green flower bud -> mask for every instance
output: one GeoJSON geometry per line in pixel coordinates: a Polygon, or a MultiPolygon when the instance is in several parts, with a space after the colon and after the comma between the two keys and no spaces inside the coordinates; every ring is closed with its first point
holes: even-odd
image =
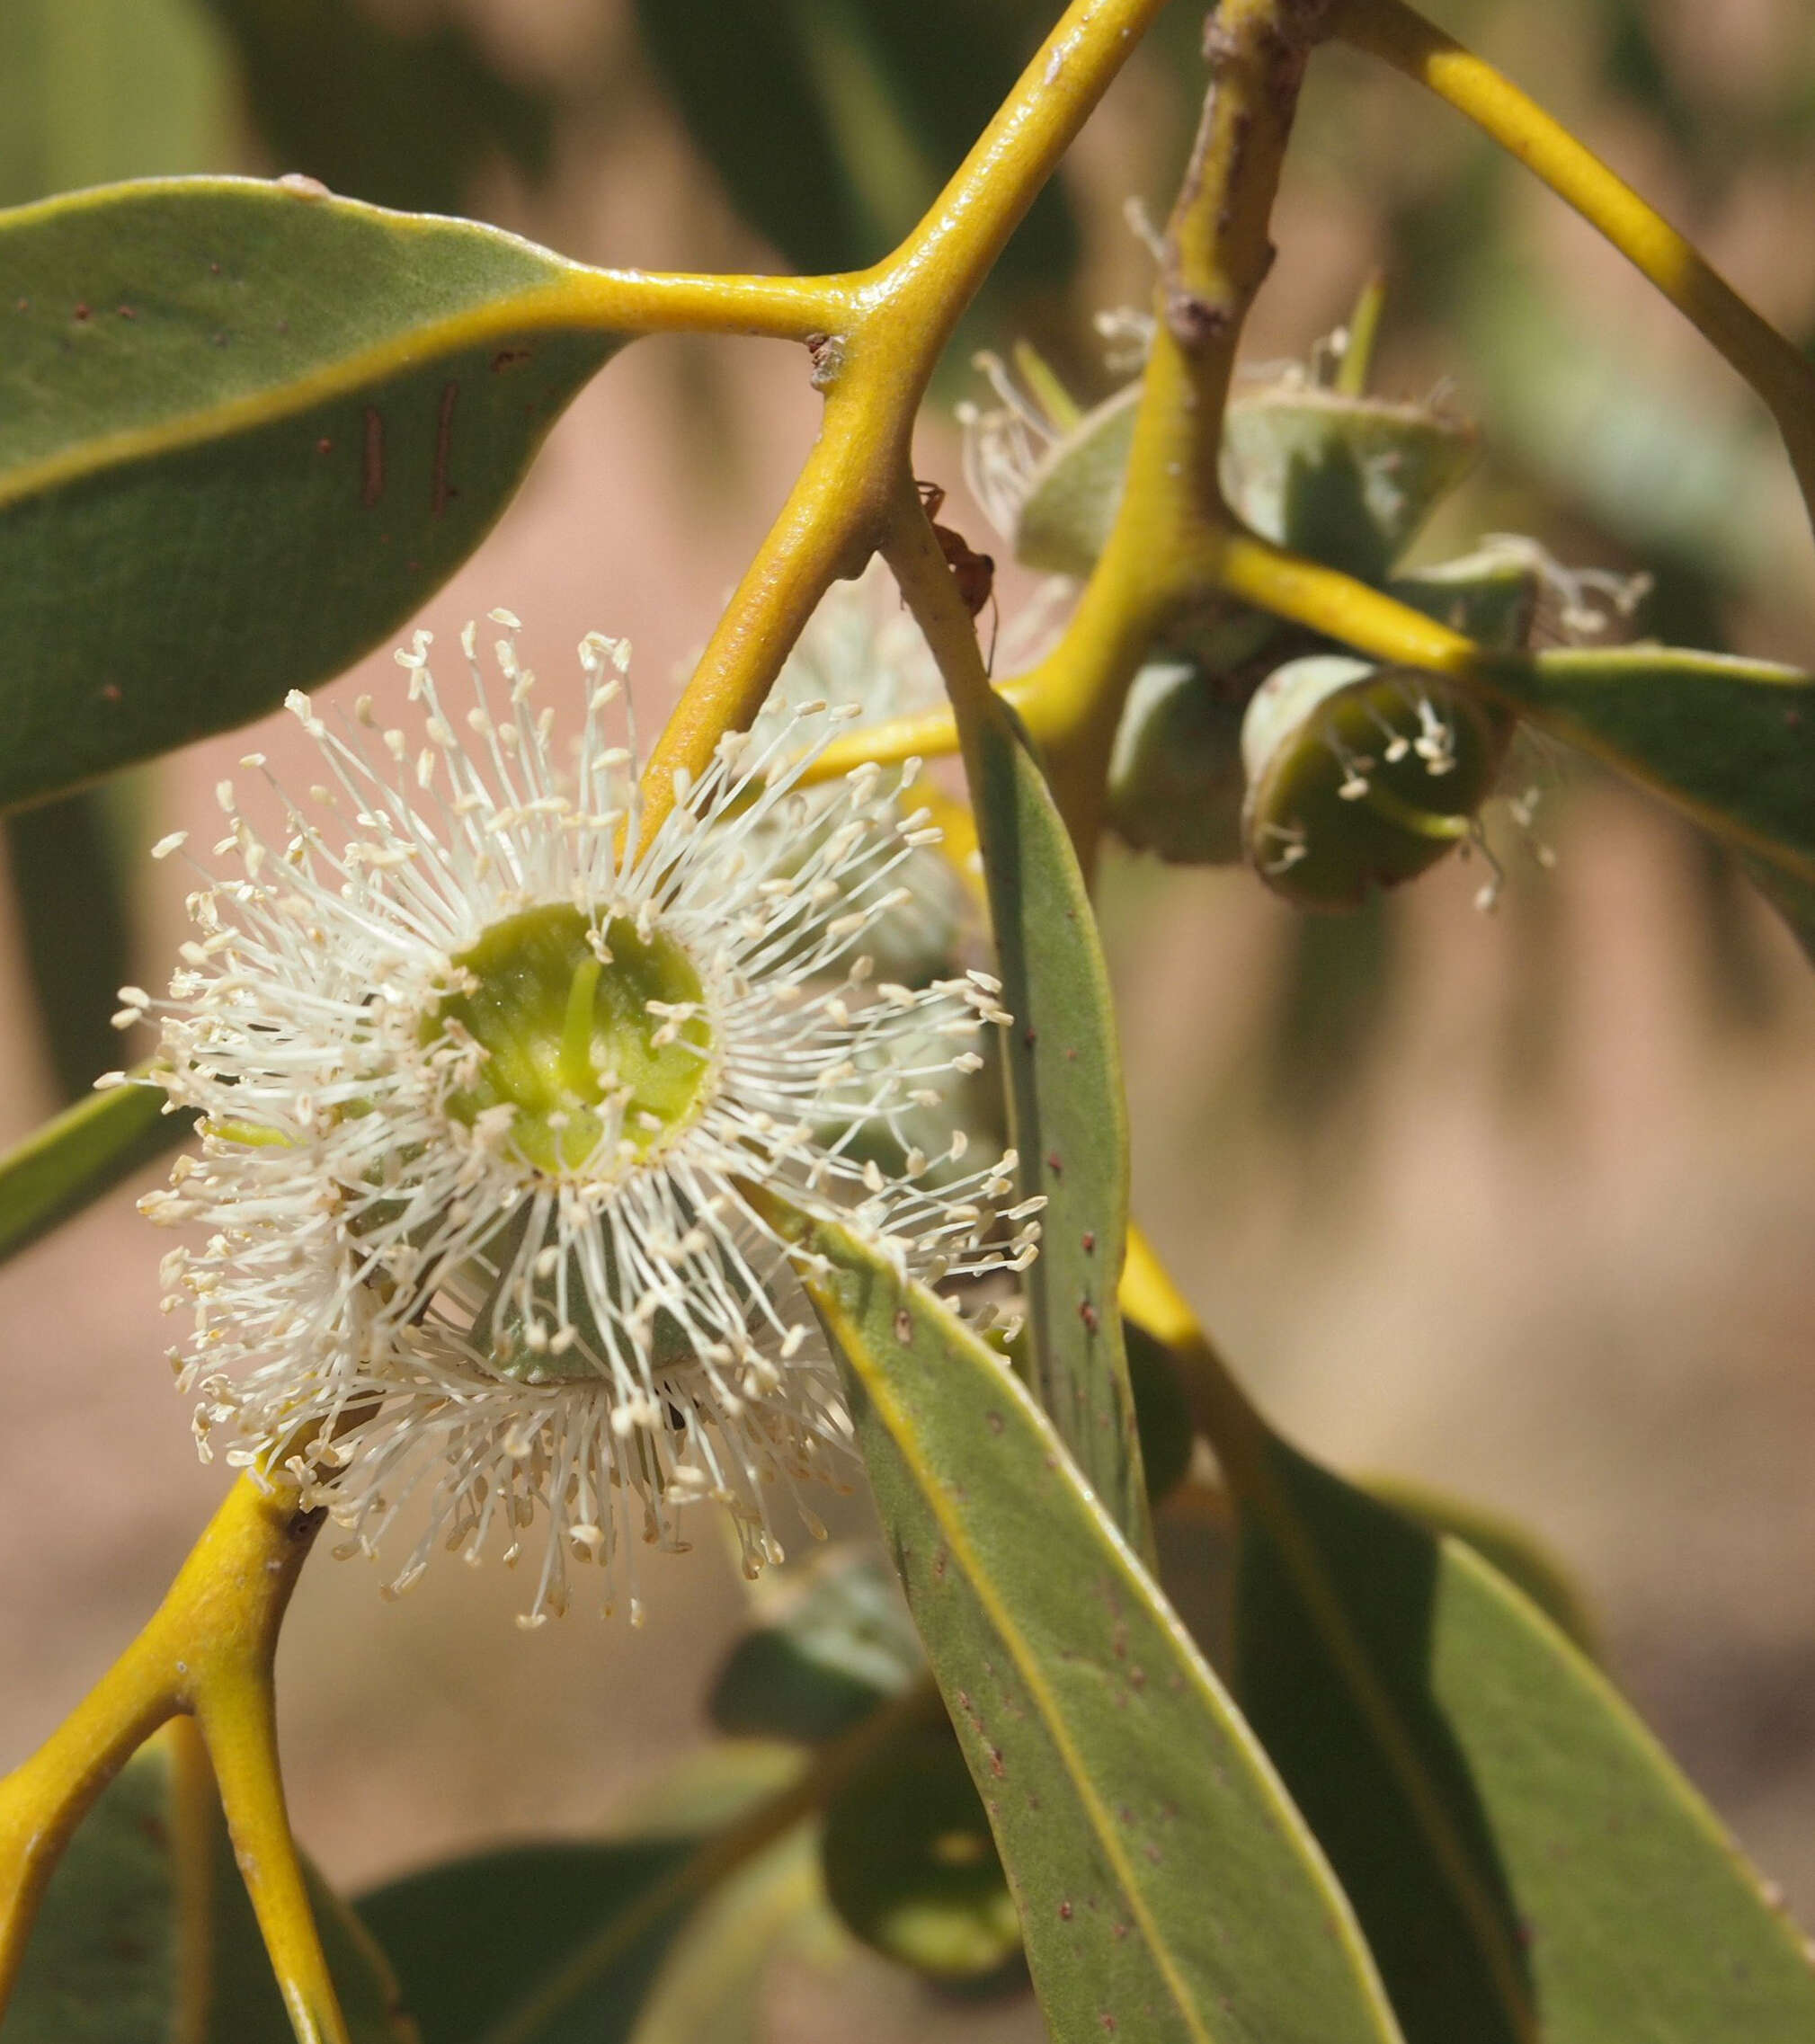
{"type": "Polygon", "coordinates": [[[1380,667],[1343,654],[1319,654],[1288,662],[1275,671],[1255,694],[1243,722],[1242,748],[1250,784],[1242,821],[1248,858],[1269,885],[1302,907],[1331,910],[1356,907],[1372,892],[1416,876],[1475,831],[1475,814],[1496,785],[1512,725],[1440,678],[1414,670],[1380,667]]]}

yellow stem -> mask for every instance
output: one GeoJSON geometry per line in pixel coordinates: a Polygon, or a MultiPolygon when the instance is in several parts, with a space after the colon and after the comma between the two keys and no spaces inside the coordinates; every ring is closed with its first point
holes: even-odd
{"type": "MultiPolygon", "coordinates": [[[[1279,0],[1224,0],[1206,40],[1214,75],[1186,177],[1170,220],[1155,298],[1156,332],[1141,387],[1123,496],[1110,535],[1061,641],[1041,662],[996,692],[1018,711],[1045,759],[1055,798],[1088,872],[1100,827],[1110,750],[1129,687],[1160,630],[1217,586],[1233,521],[1223,502],[1218,476],[1223,418],[1243,320],[1274,257],[1268,228],[1308,49],[1284,31],[1279,0]]],[[[814,778],[830,778],[867,759],[885,762],[949,752],[962,737],[964,716],[939,711],[851,734],[827,751],[814,778]]],[[[969,672],[974,644],[952,628],[948,651],[969,672]]]]}
{"type": "Polygon", "coordinates": [[[805,342],[837,326],[848,313],[851,293],[844,278],[746,275],[703,275],[578,268],[557,287],[563,307],[570,309],[576,324],[627,334],[683,331],[760,336],[805,342]]]}
{"type": "Polygon", "coordinates": [[[1692,322],[1762,398],[1776,420],[1811,516],[1815,520],[1815,367],[1732,289],[1693,245],[1561,125],[1503,76],[1399,0],[1338,0],[1330,24],[1334,34],[1395,67],[1474,121],[1582,216],[1692,322]]]}
{"type": "Polygon", "coordinates": [[[264,1490],[243,1476],[204,1532],[151,1621],[86,1698],[33,1756],[0,1782],[0,2009],[11,1989],[44,1887],[81,1818],[107,1783],[152,1730],[178,1712],[193,1711],[213,1757],[227,1818],[299,2044],[349,2044],[308,1904],[285,1810],[273,1730],[271,1666],[283,1613],[321,1517],[302,1509],[295,1488],[280,1484],[264,1490]]]}
{"type": "Polygon", "coordinates": [[[1480,649],[1466,636],[1342,572],[1288,552],[1250,532],[1234,528],[1205,535],[1198,548],[1197,571],[1204,581],[1240,600],[1341,641],[1383,662],[1459,677],[1474,675],[1482,662],[1480,649]]]}
{"type": "Polygon", "coordinates": [[[644,773],[641,833],[645,843],[672,806],[674,770],[704,773],[723,734],[750,723],[812,611],[832,580],[858,573],[883,536],[894,478],[908,464],[913,424],[929,379],[952,330],[1013,229],[1164,0],[1073,0],[998,113],[922,221],[881,265],[849,278],[809,280],[805,297],[837,306],[838,320],[816,337],[814,378],[827,397],[819,437],[780,514],[715,631],[644,773]]]}

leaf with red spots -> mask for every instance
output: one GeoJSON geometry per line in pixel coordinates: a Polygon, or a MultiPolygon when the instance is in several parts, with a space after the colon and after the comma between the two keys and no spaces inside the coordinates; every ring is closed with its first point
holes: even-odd
{"type": "Polygon", "coordinates": [[[803,1275],[843,1368],[880,1515],[921,1637],[987,1812],[1019,1913],[1027,1958],[1052,2036],[1063,2044],[1116,2035],[1146,2044],[1397,2044],[1399,2034],[1345,1898],[1259,1746],[1125,1538],[1062,1450],[1053,1426],[996,1354],[844,1229],[785,1215],[813,1263],[803,1275]]]}
{"type": "Polygon", "coordinates": [[[503,511],[556,417],[623,339],[584,298],[590,272],[513,236],[464,222],[391,213],[283,182],[196,177],[78,191],[0,216],[0,635],[8,650],[0,681],[0,808],[30,802],[274,708],[289,690],[326,680],[399,628],[470,554],[503,511]],[[129,320],[93,311],[128,306],[129,320]]]}

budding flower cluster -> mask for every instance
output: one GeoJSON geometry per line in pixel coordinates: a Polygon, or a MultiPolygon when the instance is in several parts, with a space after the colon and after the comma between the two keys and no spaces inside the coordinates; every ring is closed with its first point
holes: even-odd
{"type": "Polygon", "coordinates": [[[420,730],[380,728],[369,698],[334,723],[290,698],[325,765],[307,814],[251,755],[282,827],[262,835],[227,782],[218,790],[235,876],[202,875],[188,906],[197,929],[165,1002],[126,988],[122,1023],[155,1007],[162,1023],[160,1084],[202,1116],[202,1142],[146,1208],[200,1238],[167,1259],[168,1310],[189,1309],[194,1332],[173,1355],[204,1454],[223,1433],[230,1462],[290,1475],[369,1554],[405,1515],[420,1531],[391,1586],[414,1582],[438,1545],[474,1560],[494,1541],[512,1561],[547,1522],[529,1623],[566,1607],[570,1560],[601,1561],[637,1616],[636,1542],[680,1548],[681,1507],[711,1497],[730,1509],[751,1570],[779,1554],[770,1500],[812,1477],[835,1476],[851,1434],[836,1373],[786,1247],[750,1195],[753,1186],[858,1229],[906,1272],[936,1283],[1024,1266],[1036,1252],[1035,1202],[1012,1205],[1013,1155],[966,1170],[963,1132],[930,1158],[913,1138],[950,1080],[981,1067],[983,1033],[1006,1022],[997,982],[980,971],[917,988],[878,980],[864,940],[903,900],[903,866],[939,834],[906,794],[915,774],[863,768],[825,791],[796,786],[844,713],[813,701],[726,740],[654,831],[642,831],[634,748],[607,735],[628,649],[593,635],[581,645],[587,707],[566,762],[502,611],[498,699],[464,634],[470,693],[458,707],[430,672],[427,634],[400,654],[420,730]]]}

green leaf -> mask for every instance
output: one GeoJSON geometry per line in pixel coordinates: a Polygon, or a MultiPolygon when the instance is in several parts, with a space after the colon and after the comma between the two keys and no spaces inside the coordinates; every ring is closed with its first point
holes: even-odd
{"type": "MultiPolygon", "coordinates": [[[[551,1843],[502,1849],[433,1866],[359,1897],[357,1908],[396,1968],[423,2044],[476,2044],[530,2001],[592,1936],[686,1860],[694,1841],[682,1836],[606,1843],[551,1843]]],[[[680,1912],[668,1912],[551,2021],[527,2032],[538,2044],[611,2044],[630,2035],[637,2007],[680,1922],[680,1912]]]]}
{"type": "Polygon", "coordinates": [[[856,269],[883,253],[846,172],[841,147],[808,58],[787,9],[770,0],[636,0],[637,20],[645,42],[694,138],[716,168],[744,218],[797,267],[809,272],[856,269]]]}
{"type": "Polygon", "coordinates": [[[969,1984],[985,1981],[1017,1965],[1022,1946],[1017,1914],[981,1799],[949,1723],[919,1726],[839,1789],[825,1809],[822,1858],[826,1894],[846,1924],[861,1940],[896,1961],[937,1980],[969,1984]]]}
{"type": "Polygon", "coordinates": [[[1709,2044],[1714,2038],[1784,2044],[1815,2036],[1815,1981],[1799,1936],[1771,1905],[1713,1818],[1610,1685],[1544,1617],[1462,1541],[1433,1534],[1268,1437],[1260,1449],[1264,1506],[1243,1510],[1236,1622],[1238,1694],[1348,1889],[1411,2044],[1542,2039],[1550,2044],[1709,2044]]]}
{"type": "Polygon", "coordinates": [[[901,1693],[924,1666],[919,1641],[894,1581],[884,1568],[867,1560],[833,1560],[812,1572],[802,1594],[773,1622],[741,1638],[715,1682],[707,1705],[714,1723],[726,1734],[820,1743],[852,1728],[882,1702],[901,1693]]]}
{"type": "Polygon", "coordinates": [[[460,211],[475,173],[500,156],[534,178],[549,167],[553,109],[548,96],[500,75],[466,27],[450,16],[395,25],[351,0],[313,0],[302,8],[287,0],[206,0],[240,60],[249,112],[263,141],[283,167],[318,178],[335,191],[385,205],[438,213],[460,211]]]}
{"type": "Polygon", "coordinates": [[[1744,855],[1749,866],[1777,875],[1772,899],[1806,894],[1815,887],[1815,675],[1775,663],[1668,647],[1638,645],[1602,651],[1558,650],[1522,658],[1490,658],[1482,672],[1494,689],[1541,726],[1640,781],[1744,855]]]}
{"type": "Polygon", "coordinates": [[[991,1821],[1019,1909],[1028,1965],[1057,2044],[1243,2040],[1243,2044],[1379,2044],[1398,2035],[1344,1899],[1258,1746],[1122,1536],[1078,1475],[1050,1423],[991,1349],[843,1229],[796,1215],[805,1281],[845,1370],[858,1433],[897,1568],[991,1821]]]}
{"type": "Polygon", "coordinates": [[[109,1023],[120,985],[131,976],[131,894],[129,862],[110,812],[117,789],[85,790],[4,819],[7,867],[16,899],[26,963],[59,1095],[71,1102],[84,1097],[96,1077],[119,1064],[119,1037],[109,1023]]]}
{"type": "Polygon", "coordinates": [[[292,688],[321,682],[396,630],[470,553],[501,512],[556,415],[617,345],[616,337],[573,326],[575,267],[512,236],[244,179],[152,181],[67,197],[0,215],[0,631],[9,650],[0,696],[9,742],[0,764],[0,807],[43,798],[92,777],[267,712],[292,688]]]}
{"type": "Polygon", "coordinates": [[[156,1086],[129,1085],[90,1095],[49,1121],[0,1160],[0,1261],[11,1258],[182,1139],[193,1124],[193,1115],[164,1115],[165,1096],[156,1086]]]}
{"type": "MultiPolygon", "coordinates": [[[[1024,4],[978,8],[966,0],[637,0],[637,19],[645,44],[698,145],[714,165],[739,211],[799,270],[844,271],[874,262],[916,223],[996,110],[1049,23],[1024,4]]],[[[1060,187],[1051,183],[1038,195],[998,268],[1001,280],[1061,286],[1075,265],[1081,236],[1060,187]]]]}
{"type": "MultiPolygon", "coordinates": [[[[108,1789],[82,1824],[49,1884],[5,2019],[6,2044],[289,2044],[293,2032],[245,1891],[210,1780],[178,1763],[168,1733],[149,1741],[108,1789]]],[[[366,1931],[311,1870],[306,1868],[318,1926],[353,2044],[414,2044],[392,1978],[366,1931]]]]}
{"type": "Polygon", "coordinates": [[[8,0],[0,10],[0,205],[18,205],[53,192],[136,175],[199,172],[218,167],[231,147],[227,102],[227,67],[218,38],[190,0],[8,0]]]}
{"type": "Polygon", "coordinates": [[[1112,998],[1092,907],[1069,836],[1028,741],[1006,705],[992,698],[977,742],[977,778],[972,791],[1005,1008],[1014,1019],[1005,1034],[1011,1120],[1022,1195],[1044,1197],[1039,1252],[1027,1276],[1034,1389],[1079,1467],[1117,1523],[1143,1552],[1152,1549],[1151,1524],[1117,1295],[1127,1235],[1128,1143],[1112,998]]]}
{"type": "Polygon", "coordinates": [[[1807,955],[1815,963],[1815,881],[1781,870],[1757,855],[1740,853],[1739,862],[1753,883],[1778,911],[1807,955]]]}
{"type": "Polygon", "coordinates": [[[603,1842],[539,1843],[487,1852],[432,1865],[360,1896],[358,1910],[390,1957],[425,2044],[621,2044],[631,2036],[664,1954],[689,1915],[693,1897],[664,1899],[654,1892],[692,1858],[701,1844],[787,1782],[798,1769],[798,1754],[744,1742],[707,1748],[659,1785],[637,1817],[638,1835],[603,1842]]]}
{"type": "Polygon", "coordinates": [[[1453,1535],[1469,1545],[1537,1607],[1590,1660],[1599,1657],[1598,1633],[1585,1595],[1560,1559],[1527,1528],[1474,1502],[1403,1479],[1374,1477],[1365,1482],[1367,1492],[1437,1535],[1453,1535]]]}
{"type": "Polygon", "coordinates": [[[1168,1347],[1134,1321],[1124,1320],[1124,1340],[1150,1502],[1158,1503],[1182,1481],[1188,1469],[1193,1453],[1194,1426],[1189,1405],[1168,1347]]]}

